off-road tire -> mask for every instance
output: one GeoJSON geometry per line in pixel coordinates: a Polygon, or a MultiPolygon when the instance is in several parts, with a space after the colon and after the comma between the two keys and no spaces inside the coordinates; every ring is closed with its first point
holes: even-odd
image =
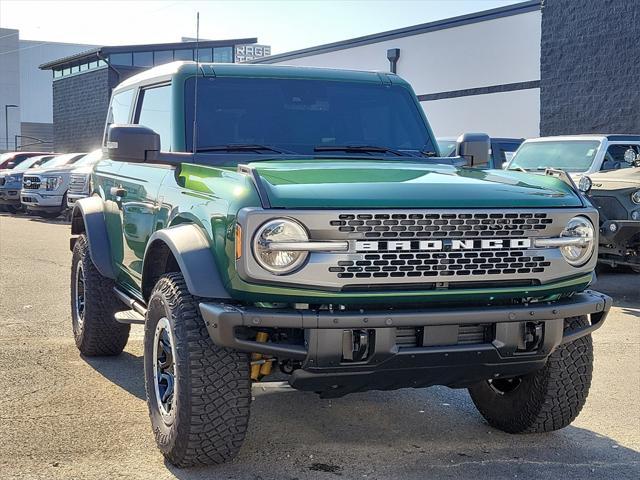
{"type": "Polygon", "coordinates": [[[223,463],[235,457],[243,443],[249,420],[251,396],[250,369],[248,354],[220,347],[214,344],[209,336],[198,306],[198,300],[189,293],[182,275],[178,273],[170,273],[162,276],[155,286],[150,296],[145,326],[144,349],[144,364],[147,401],[152,427],[158,447],[165,457],[174,465],[182,467],[223,463]],[[156,326],[163,317],[168,320],[175,348],[175,388],[172,405],[173,419],[168,426],[162,415],[156,395],[153,367],[153,351],[156,326]]]}
{"type": "Polygon", "coordinates": [[[120,354],[125,347],[129,337],[130,325],[117,322],[114,317],[115,313],[125,309],[124,304],[117,299],[113,291],[114,284],[112,280],[101,275],[93,263],[91,259],[86,235],[80,235],[76,241],[73,251],[71,274],[71,305],[73,333],[76,345],[82,354],[88,356],[111,356],[120,354]],[[80,263],[84,274],[84,320],[79,321],[76,297],[78,263],[80,263]]]}
{"type": "MultiPolygon", "coordinates": [[[[491,426],[509,433],[535,433],[548,432],[560,429],[568,425],[577,417],[585,403],[591,383],[593,366],[593,351],[591,335],[587,335],[557,348],[549,357],[545,366],[539,371],[520,377],[518,386],[512,391],[500,394],[486,380],[469,388],[469,392],[476,407],[491,426]]],[[[589,324],[586,316],[565,319],[565,330],[574,330],[589,324]]]]}

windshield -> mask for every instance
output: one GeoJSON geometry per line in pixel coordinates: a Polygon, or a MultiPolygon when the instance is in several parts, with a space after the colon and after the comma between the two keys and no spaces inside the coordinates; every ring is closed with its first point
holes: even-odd
{"type": "Polygon", "coordinates": [[[84,154],[72,153],[70,154],[65,154],[57,156],[53,159],[44,163],[41,167],[47,167],[47,168],[73,164],[81,158],[84,154]]]}
{"type": "Polygon", "coordinates": [[[508,169],[521,168],[527,170],[543,170],[547,168],[552,168],[564,170],[570,172],[583,172],[588,170],[592,164],[599,146],[601,142],[595,141],[572,140],[570,141],[546,141],[523,143],[514,155],[508,169]]]}
{"type": "Polygon", "coordinates": [[[35,156],[37,157],[32,157],[25,160],[19,164],[15,167],[14,167],[13,171],[23,171],[40,164],[45,163],[53,158],[53,156],[35,156]]]}
{"type": "Polygon", "coordinates": [[[78,160],[73,163],[76,166],[83,166],[92,165],[98,162],[102,157],[102,150],[96,150],[82,157],[78,160]]]}
{"type": "MultiPolygon", "coordinates": [[[[403,87],[370,83],[299,79],[231,78],[218,77],[198,79],[197,144],[199,149],[234,144],[269,146],[288,153],[313,155],[318,154],[318,147],[341,146],[374,146],[414,153],[435,150],[431,141],[428,128],[410,91],[403,87]]],[[[193,103],[194,78],[186,81],[185,106],[186,150],[192,150],[193,103]]],[[[353,152],[338,151],[331,151],[331,156],[353,155],[353,152]]],[[[391,153],[386,152],[391,158],[402,158],[391,153]]]]}
{"type": "Polygon", "coordinates": [[[451,157],[455,156],[456,148],[457,144],[456,140],[441,139],[437,139],[437,143],[439,148],[440,154],[443,157],[451,157]]]}

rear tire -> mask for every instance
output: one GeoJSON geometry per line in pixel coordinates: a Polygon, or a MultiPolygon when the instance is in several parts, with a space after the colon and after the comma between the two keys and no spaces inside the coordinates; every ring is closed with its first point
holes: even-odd
{"type": "Polygon", "coordinates": [[[144,365],[147,400],[152,427],[158,447],[170,463],[182,467],[222,463],[236,456],[243,443],[249,420],[251,391],[248,354],[220,347],[212,342],[200,313],[197,299],[189,293],[182,274],[170,273],[161,277],[151,293],[145,325],[144,350],[144,365]]]}
{"type": "Polygon", "coordinates": [[[86,236],[81,234],[76,241],[73,252],[71,275],[71,307],[73,332],[76,345],[82,354],[88,356],[110,356],[120,354],[125,347],[129,337],[130,325],[117,322],[114,317],[115,313],[126,308],[115,296],[113,289],[115,285],[112,280],[101,275],[91,260],[86,236]]]}
{"type": "MultiPolygon", "coordinates": [[[[593,352],[591,335],[587,335],[557,348],[549,357],[545,366],[539,371],[517,378],[481,382],[469,388],[469,392],[476,407],[491,426],[509,433],[536,433],[553,431],[567,426],[577,417],[586,401],[592,379],[593,361],[593,352]]],[[[590,324],[586,316],[565,319],[565,329],[573,330],[590,324]]]]}

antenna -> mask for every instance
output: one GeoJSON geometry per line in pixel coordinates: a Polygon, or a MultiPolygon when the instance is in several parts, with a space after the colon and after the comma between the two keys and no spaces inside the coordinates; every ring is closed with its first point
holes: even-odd
{"type": "Polygon", "coordinates": [[[197,99],[198,87],[198,77],[200,72],[199,53],[199,10],[196,17],[196,73],[194,89],[194,98],[193,121],[193,125],[192,150],[194,154],[197,152],[197,107],[198,103],[197,99]]]}

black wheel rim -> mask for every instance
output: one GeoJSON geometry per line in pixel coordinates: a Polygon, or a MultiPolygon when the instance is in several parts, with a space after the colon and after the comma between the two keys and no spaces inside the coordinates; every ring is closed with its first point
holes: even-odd
{"type": "Polygon", "coordinates": [[[507,395],[513,392],[518,389],[522,382],[522,377],[514,377],[512,378],[496,379],[488,380],[488,384],[494,391],[500,395],[507,395]]]}
{"type": "Polygon", "coordinates": [[[155,330],[153,354],[153,366],[154,386],[158,409],[162,417],[164,422],[168,425],[172,423],[174,418],[174,400],[176,396],[176,387],[175,350],[173,337],[168,319],[164,317],[159,320],[155,330]]]}
{"type": "Polygon", "coordinates": [[[80,329],[82,326],[84,321],[85,311],[85,280],[83,267],[81,262],[79,261],[76,268],[75,289],[75,300],[76,320],[80,329]]]}

